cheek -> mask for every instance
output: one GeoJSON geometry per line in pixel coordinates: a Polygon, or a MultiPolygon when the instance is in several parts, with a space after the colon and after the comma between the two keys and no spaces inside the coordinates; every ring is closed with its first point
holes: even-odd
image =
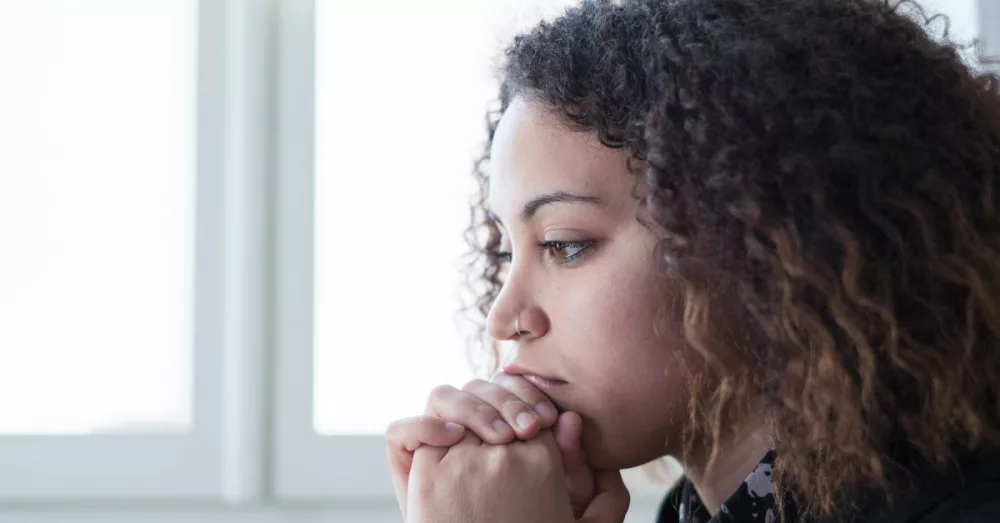
{"type": "Polygon", "coordinates": [[[677,454],[683,433],[687,401],[686,388],[682,382],[669,375],[670,371],[656,363],[649,363],[643,367],[613,368],[607,372],[627,372],[630,378],[587,391],[586,412],[581,413],[585,421],[583,436],[583,447],[595,466],[602,468],[631,468],[668,454],[677,454]]]}
{"type": "Polygon", "coordinates": [[[678,371],[677,359],[687,354],[681,331],[682,301],[679,296],[680,289],[653,277],[626,273],[620,277],[591,283],[586,294],[582,293],[571,301],[570,341],[566,355],[573,369],[573,377],[581,386],[581,405],[586,422],[584,437],[587,453],[600,465],[619,468],[639,465],[673,451],[665,444],[670,441],[680,442],[682,421],[685,415],[687,402],[686,388],[678,371]]]}
{"type": "Polygon", "coordinates": [[[580,352],[571,355],[572,359],[591,368],[625,370],[632,368],[642,368],[653,360],[666,358],[664,353],[681,338],[678,330],[681,311],[681,300],[677,299],[675,292],[660,279],[633,271],[619,271],[612,276],[593,277],[575,287],[575,291],[563,302],[561,318],[565,336],[573,340],[567,345],[580,352]]]}

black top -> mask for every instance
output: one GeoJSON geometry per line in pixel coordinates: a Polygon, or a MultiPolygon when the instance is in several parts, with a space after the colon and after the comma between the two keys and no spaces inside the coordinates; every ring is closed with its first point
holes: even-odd
{"type": "MultiPolygon", "coordinates": [[[[683,478],[666,498],[661,506],[657,522],[665,523],[772,523],[781,521],[778,515],[772,479],[772,466],[775,454],[772,450],[760,462],[729,499],[724,502],[715,516],[710,515],[687,477],[683,478]]],[[[795,522],[797,515],[793,502],[786,497],[784,507],[787,522],[795,522]]]]}
{"type": "MultiPolygon", "coordinates": [[[[974,454],[959,460],[958,474],[937,474],[917,479],[915,487],[899,493],[893,506],[869,504],[867,508],[846,510],[833,518],[823,519],[822,523],[842,522],[865,523],[1000,523],[1000,452],[974,454]]],[[[767,455],[714,516],[710,515],[701,502],[696,491],[686,477],[669,493],[660,507],[657,523],[778,523],[782,521],[778,516],[771,475],[775,454],[772,450],[767,455]]],[[[787,495],[784,501],[785,521],[791,523],[820,523],[821,520],[800,518],[792,500],[787,495]]]]}

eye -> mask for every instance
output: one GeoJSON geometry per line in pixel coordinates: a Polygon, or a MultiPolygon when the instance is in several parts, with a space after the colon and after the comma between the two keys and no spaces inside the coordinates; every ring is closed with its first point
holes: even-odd
{"type": "Polygon", "coordinates": [[[492,253],[491,257],[495,263],[501,264],[508,263],[512,260],[512,253],[508,251],[497,251],[499,252],[492,253]]]}
{"type": "Polygon", "coordinates": [[[564,265],[574,263],[591,250],[595,243],[595,241],[547,241],[539,243],[538,246],[543,249],[553,258],[556,263],[564,265]]]}
{"type": "Polygon", "coordinates": [[[489,255],[492,263],[503,266],[509,264],[512,260],[512,246],[505,236],[502,236],[497,245],[495,245],[494,249],[490,249],[489,255]]]}

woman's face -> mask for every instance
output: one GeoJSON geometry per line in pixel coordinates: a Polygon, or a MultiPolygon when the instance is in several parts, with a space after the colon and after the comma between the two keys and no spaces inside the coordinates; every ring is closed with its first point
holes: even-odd
{"type": "Polygon", "coordinates": [[[636,466],[678,449],[687,400],[676,357],[686,352],[679,325],[683,307],[680,286],[655,273],[655,235],[637,220],[641,207],[632,192],[635,177],[625,167],[627,152],[602,146],[594,134],[567,131],[557,117],[535,104],[519,98],[513,101],[497,127],[491,151],[490,207],[503,234],[501,250],[513,254],[502,289],[488,317],[488,330],[493,339],[516,341],[516,357],[509,372],[553,378],[549,380],[530,378],[563,409],[578,412],[584,420],[583,448],[594,467],[615,469],[636,466]],[[658,329],[653,328],[662,311],[663,318],[658,329]],[[523,333],[516,337],[516,321],[523,333]]]}

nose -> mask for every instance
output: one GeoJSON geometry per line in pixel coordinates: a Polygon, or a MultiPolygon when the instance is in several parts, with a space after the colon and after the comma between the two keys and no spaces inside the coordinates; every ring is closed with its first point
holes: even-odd
{"type": "Polygon", "coordinates": [[[522,340],[544,336],[549,328],[549,321],[542,309],[536,305],[531,305],[520,307],[507,306],[498,299],[497,303],[491,309],[487,318],[487,333],[494,341],[505,341],[522,340]]]}

